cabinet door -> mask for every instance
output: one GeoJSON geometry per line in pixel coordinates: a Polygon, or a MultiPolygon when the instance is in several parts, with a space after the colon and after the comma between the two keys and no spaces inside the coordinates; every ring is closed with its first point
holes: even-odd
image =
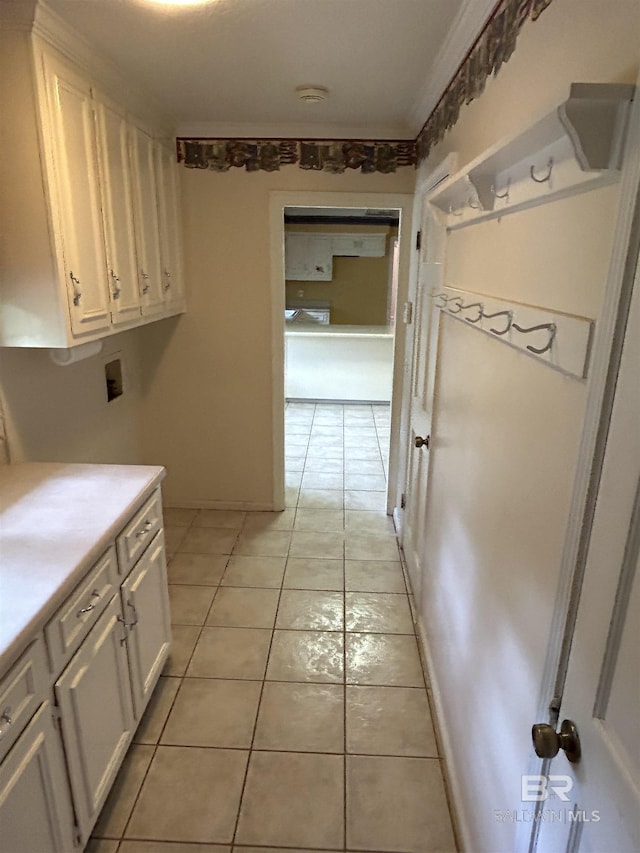
{"type": "Polygon", "coordinates": [[[102,98],[95,100],[97,124],[97,135],[102,191],[103,213],[108,268],[112,321],[114,325],[135,322],[141,314],[134,232],[133,199],[128,140],[128,125],[124,117],[102,98]]]}
{"type": "Polygon", "coordinates": [[[116,594],[55,685],[56,699],[60,709],[63,738],[77,818],[83,837],[87,838],[103,804],[129,744],[133,731],[133,718],[126,651],[119,596],[116,594]]]}
{"type": "Polygon", "coordinates": [[[161,275],[159,229],[155,164],[154,141],[139,128],[133,127],[131,131],[131,157],[134,187],[134,211],[136,250],[138,265],[138,280],[143,316],[162,313],[164,305],[161,275]]]}
{"type": "Polygon", "coordinates": [[[55,226],[60,238],[59,247],[62,257],[72,332],[74,336],[90,335],[109,330],[111,325],[100,201],[100,193],[94,131],[94,118],[89,83],[54,57],[45,52],[42,58],[48,98],[48,116],[43,116],[50,126],[44,135],[50,154],[55,177],[55,187],[52,193],[55,226]]]}
{"type": "Polygon", "coordinates": [[[67,853],[74,848],[74,824],[68,784],[59,737],[53,723],[50,702],[42,703],[39,710],[0,766],[0,849],[12,853],[67,853]]]}
{"type": "Polygon", "coordinates": [[[308,258],[307,262],[308,268],[307,280],[329,281],[332,279],[333,271],[332,267],[333,263],[331,240],[330,235],[310,235],[308,245],[308,258]]]}
{"type": "Polygon", "coordinates": [[[177,167],[175,151],[158,143],[156,150],[157,183],[160,226],[160,246],[162,270],[162,279],[165,303],[165,307],[168,312],[177,311],[183,309],[184,291],[182,257],[181,224],[177,167]]]}
{"type": "Polygon", "coordinates": [[[151,543],[121,588],[123,610],[128,626],[128,638],[127,642],[132,688],[136,718],[141,716],[157,681],[169,651],[171,638],[164,537],[160,531],[151,543]]]}

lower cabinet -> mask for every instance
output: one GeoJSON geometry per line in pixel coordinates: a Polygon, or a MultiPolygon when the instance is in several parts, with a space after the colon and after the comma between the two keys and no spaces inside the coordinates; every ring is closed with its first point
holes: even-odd
{"type": "Polygon", "coordinates": [[[0,766],[0,849],[9,853],[69,853],[76,843],[72,808],[60,740],[54,727],[51,703],[45,700],[0,766]]]}

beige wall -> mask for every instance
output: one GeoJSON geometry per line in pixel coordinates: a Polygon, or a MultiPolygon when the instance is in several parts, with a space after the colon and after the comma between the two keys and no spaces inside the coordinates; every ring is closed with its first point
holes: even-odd
{"type": "Polygon", "coordinates": [[[129,331],[105,340],[101,354],[73,364],[58,366],[51,361],[48,349],[5,348],[0,351],[0,388],[3,394],[6,426],[12,462],[29,461],[101,462],[131,464],[140,462],[139,436],[137,427],[140,375],[136,331],[129,331]],[[107,403],[104,364],[120,353],[123,369],[124,394],[116,399],[107,403]]]}
{"type": "Polygon", "coordinates": [[[233,503],[267,507],[272,504],[271,337],[269,195],[273,191],[294,191],[394,193],[412,192],[416,173],[408,167],[393,175],[364,175],[352,172],[339,176],[300,170],[292,166],[275,173],[247,173],[237,169],[222,174],[197,170],[181,170],[188,310],[181,318],[141,329],[143,361],[141,423],[144,462],[168,465],[168,475],[164,488],[169,503],[233,503]]]}
{"type": "MultiPolygon", "coordinates": [[[[493,809],[520,809],[520,774],[529,772],[530,726],[536,719],[584,417],[588,383],[565,376],[449,317],[442,317],[425,538],[424,573],[420,607],[431,653],[448,736],[457,747],[450,754],[469,850],[516,850],[515,825],[495,821],[493,809]],[[489,749],[484,739],[460,749],[471,719],[476,730],[490,732],[497,725],[507,749],[489,749]]],[[[447,236],[444,283],[463,289],[593,318],[597,323],[602,306],[619,199],[618,184],[455,231],[447,236]]],[[[567,98],[571,82],[636,82],[640,4],[621,0],[604,3],[579,0],[555,0],[538,21],[525,25],[515,53],[477,101],[462,109],[459,122],[421,170],[423,175],[451,151],[458,151],[460,168],[504,137],[516,134],[567,98]]]]}
{"type": "Polygon", "coordinates": [[[386,254],[382,257],[333,257],[333,274],[331,282],[286,280],[286,294],[287,304],[300,304],[310,300],[328,302],[331,307],[331,323],[338,325],[387,325],[389,287],[390,283],[390,254],[397,231],[397,227],[374,225],[347,225],[299,224],[292,223],[285,226],[285,231],[323,233],[386,233],[386,254]]]}

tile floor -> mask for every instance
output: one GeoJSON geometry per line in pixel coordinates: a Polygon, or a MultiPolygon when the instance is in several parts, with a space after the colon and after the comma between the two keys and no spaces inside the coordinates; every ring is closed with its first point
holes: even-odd
{"type": "Polygon", "coordinates": [[[314,850],[419,853],[456,851],[407,593],[392,523],[384,511],[390,410],[386,406],[289,403],[286,412],[286,511],[278,513],[167,509],[165,516],[174,643],[171,657],[94,832],[90,853],[270,853],[314,850]]]}

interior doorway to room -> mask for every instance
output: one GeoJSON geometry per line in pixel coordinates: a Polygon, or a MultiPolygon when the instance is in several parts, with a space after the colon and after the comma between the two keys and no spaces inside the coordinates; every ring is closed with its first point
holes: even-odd
{"type": "MultiPolygon", "coordinates": [[[[374,503],[382,511],[391,512],[388,484],[395,481],[397,469],[393,437],[399,425],[394,423],[394,399],[401,400],[401,393],[402,359],[395,356],[404,352],[404,325],[397,322],[399,304],[408,278],[408,262],[401,235],[409,226],[411,196],[328,198],[306,194],[309,199],[295,198],[272,209],[275,253],[272,269],[280,295],[274,294],[274,312],[281,311],[281,318],[274,317],[274,334],[278,339],[274,355],[274,441],[284,439],[284,410],[309,419],[308,442],[324,440],[332,459],[327,477],[315,476],[316,489],[342,478],[340,488],[359,487],[376,495],[355,495],[354,499],[374,503]],[[337,459],[338,443],[345,452],[348,444],[353,451],[338,471],[337,459]],[[278,413],[276,394],[282,394],[278,413]],[[280,414],[282,429],[276,429],[280,414]]],[[[299,433],[297,439],[287,435],[287,467],[283,447],[281,480],[275,471],[274,504],[281,486],[284,498],[285,470],[289,490],[302,487],[305,475],[310,484],[312,474],[305,470],[299,433]]]]}

